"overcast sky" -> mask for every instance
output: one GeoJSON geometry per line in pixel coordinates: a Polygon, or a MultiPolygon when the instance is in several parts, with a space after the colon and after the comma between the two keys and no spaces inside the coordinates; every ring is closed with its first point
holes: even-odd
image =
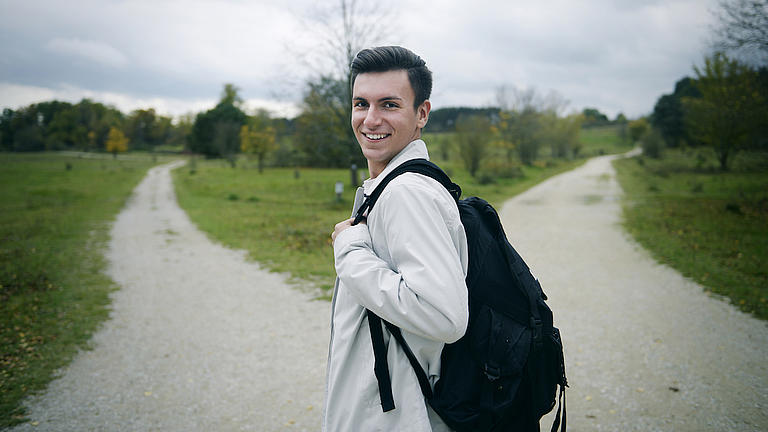
{"type": "MultiPolygon", "coordinates": [[[[76,102],[85,97],[112,105],[126,113],[134,109],[152,107],[161,113],[174,115],[210,109],[218,100],[224,83],[235,83],[249,107],[264,107],[284,116],[294,114],[300,101],[303,80],[328,68],[312,54],[322,44],[322,9],[332,8],[339,0],[233,0],[225,1],[123,0],[0,0],[0,107],[13,109],[36,102],[55,99],[76,102]]],[[[434,74],[433,107],[493,105],[498,87],[534,88],[541,94],[554,90],[569,102],[571,111],[593,106],[613,117],[621,111],[631,118],[650,113],[660,94],[672,92],[675,81],[693,73],[693,64],[701,64],[706,53],[715,0],[434,0],[378,2],[389,14],[368,27],[371,34],[382,34],[379,45],[400,44],[422,56],[434,74]]]]}

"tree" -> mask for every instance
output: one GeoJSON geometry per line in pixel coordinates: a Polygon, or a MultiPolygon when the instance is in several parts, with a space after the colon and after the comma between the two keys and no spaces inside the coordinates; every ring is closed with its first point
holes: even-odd
{"type": "Polygon", "coordinates": [[[514,113],[511,119],[510,132],[511,139],[514,144],[521,162],[526,165],[532,165],[534,160],[538,157],[540,147],[539,132],[541,125],[539,113],[531,107],[527,107],[521,112],[514,113]]]}
{"type": "Polygon", "coordinates": [[[584,119],[585,126],[590,126],[603,125],[609,123],[608,117],[595,108],[584,108],[582,112],[584,119]]]}
{"type": "Polygon", "coordinates": [[[128,140],[122,131],[115,127],[111,127],[108,134],[108,138],[106,142],[106,151],[113,153],[113,158],[116,158],[118,152],[123,152],[127,151],[128,140]]]}
{"type": "Polygon", "coordinates": [[[459,154],[463,162],[465,167],[471,176],[475,177],[482,161],[486,157],[491,139],[492,133],[490,121],[486,117],[474,115],[475,116],[462,116],[458,118],[456,126],[457,139],[459,154]]]}
{"type": "MultiPolygon", "coordinates": [[[[83,99],[76,104],[54,100],[34,104],[15,110],[5,109],[0,117],[0,150],[15,151],[31,151],[76,149],[90,151],[105,150],[111,128],[116,128],[122,131],[126,130],[126,124],[134,128],[141,118],[144,141],[145,145],[159,145],[178,132],[185,136],[186,125],[182,120],[178,128],[173,125],[170,118],[156,115],[152,109],[133,111],[127,122],[123,113],[113,107],[87,99],[83,99]]],[[[129,133],[128,138],[129,142],[133,142],[129,133]]]]}
{"type": "MultiPolygon", "coordinates": [[[[541,128],[540,113],[549,109],[556,112],[561,108],[546,104],[547,98],[543,98],[536,92],[535,88],[521,89],[514,87],[509,89],[505,86],[497,87],[496,96],[497,102],[502,111],[499,116],[500,120],[498,126],[502,138],[501,143],[507,147],[507,154],[509,159],[513,149],[516,150],[522,163],[530,166],[537,157],[541,143],[541,128]]],[[[548,98],[554,100],[559,98],[548,98]]]]}
{"type": "Polygon", "coordinates": [[[429,121],[424,130],[431,133],[434,132],[454,132],[456,123],[459,116],[466,115],[479,115],[488,117],[493,122],[499,118],[501,110],[497,107],[478,108],[472,107],[446,107],[432,110],[429,115],[429,121]]]}
{"type": "Polygon", "coordinates": [[[351,163],[360,163],[362,158],[350,126],[352,102],[350,74],[350,65],[355,56],[361,49],[376,44],[385,35],[390,35],[397,32],[397,20],[392,18],[392,9],[383,7],[377,2],[369,0],[338,0],[320,8],[311,10],[310,21],[305,27],[317,29],[315,37],[319,42],[315,48],[301,58],[307,59],[307,66],[314,75],[306,80],[306,90],[304,96],[305,108],[298,123],[300,138],[299,148],[304,151],[309,165],[320,166],[347,166],[351,163]],[[322,140],[321,147],[327,150],[333,148],[330,154],[323,154],[310,148],[313,140],[322,140]],[[312,137],[307,135],[309,131],[323,134],[312,137]],[[385,21],[389,25],[381,25],[385,21]],[[328,92],[332,87],[333,93],[328,92]],[[344,155],[339,153],[346,150],[344,155]]]}
{"type": "Polygon", "coordinates": [[[166,143],[170,146],[180,148],[185,150],[189,150],[189,144],[195,120],[195,114],[191,113],[187,113],[178,117],[175,122],[175,124],[172,122],[166,143]]]}
{"type": "Polygon", "coordinates": [[[721,0],[719,4],[720,10],[715,13],[717,23],[714,29],[716,40],[715,44],[718,49],[731,53],[752,64],[764,64],[768,59],[768,0],[721,0]]]}
{"type": "Polygon", "coordinates": [[[243,102],[242,98],[238,95],[239,88],[234,85],[235,84],[227,83],[224,86],[219,104],[222,105],[231,105],[239,107],[241,106],[243,102]]]}
{"type": "Polygon", "coordinates": [[[125,122],[125,126],[126,134],[135,149],[151,149],[157,146],[165,144],[171,135],[171,119],[157,114],[153,108],[147,109],[138,109],[130,113],[125,122]]]}
{"type": "Polygon", "coordinates": [[[628,127],[631,140],[633,144],[639,141],[648,132],[649,128],[649,124],[645,118],[640,118],[630,122],[628,127]]]}
{"type": "Polygon", "coordinates": [[[627,139],[629,135],[628,130],[628,126],[629,122],[625,115],[620,112],[612,122],[618,126],[618,134],[621,144],[627,144],[627,139]]]}
{"type": "Polygon", "coordinates": [[[539,121],[539,125],[538,138],[542,144],[549,144],[552,157],[561,158],[567,158],[572,152],[577,154],[580,148],[579,135],[583,116],[579,114],[574,114],[561,118],[553,110],[548,110],[540,114],[539,121]]]}
{"type": "Polygon", "coordinates": [[[212,147],[217,153],[221,157],[227,160],[232,168],[236,167],[237,154],[240,147],[240,130],[242,123],[236,121],[218,120],[214,125],[214,131],[212,141],[212,147]]]}
{"type": "Polygon", "coordinates": [[[241,126],[246,123],[246,114],[239,108],[242,101],[237,94],[238,88],[231,84],[225,84],[219,103],[212,109],[197,115],[192,130],[190,138],[190,149],[194,152],[203,154],[207,157],[226,157],[232,165],[235,159],[234,157],[240,146],[239,134],[241,126]]]}
{"type": "MultiPolygon", "coordinates": [[[[356,54],[365,47],[374,45],[385,37],[399,30],[393,27],[397,21],[394,17],[391,8],[382,7],[380,3],[370,0],[338,0],[333,3],[329,2],[318,8],[310,10],[308,16],[310,22],[304,27],[316,29],[316,38],[318,45],[306,56],[308,68],[314,73],[320,72],[320,75],[347,82],[347,90],[349,87],[350,65],[356,54]],[[391,24],[386,26],[380,25],[383,21],[391,24]]],[[[351,107],[351,96],[348,90],[344,98],[349,103],[345,105],[351,107]]]]}
{"type": "Polygon", "coordinates": [[[757,89],[758,74],[746,66],[729,58],[724,53],[717,53],[705,59],[704,68],[694,67],[697,78],[696,86],[701,93],[701,98],[684,98],[683,103],[686,110],[686,123],[693,136],[715,150],[722,170],[727,170],[730,156],[745,146],[760,129],[768,116],[766,105],[766,95],[757,89]]]}
{"type": "Polygon", "coordinates": [[[643,154],[654,159],[661,159],[664,148],[664,141],[660,133],[655,128],[650,128],[640,139],[640,145],[643,151],[643,154]]]}
{"type": "Polygon", "coordinates": [[[511,162],[516,146],[516,142],[513,129],[514,113],[507,110],[500,110],[498,113],[498,121],[492,128],[492,130],[497,137],[497,139],[494,143],[495,146],[505,151],[507,157],[507,161],[511,162]]]}
{"type": "Polygon", "coordinates": [[[338,80],[325,75],[317,81],[308,83],[303,102],[303,111],[296,120],[296,129],[295,144],[304,157],[304,164],[309,166],[328,167],[348,167],[352,162],[362,166],[365,161],[350,127],[349,113],[352,106],[346,107],[344,97],[344,90],[347,85],[345,80],[338,80]]]}
{"type": "Polygon", "coordinates": [[[46,139],[46,147],[52,150],[76,148],[82,150],[87,150],[87,140],[88,129],[80,117],[80,111],[74,106],[56,112],[48,127],[46,139]]]}
{"type": "Polygon", "coordinates": [[[6,109],[3,114],[3,147],[8,150],[15,151],[39,151],[45,149],[42,120],[41,116],[34,104],[15,111],[6,109]]]}
{"type": "Polygon", "coordinates": [[[690,77],[685,77],[676,82],[674,92],[671,94],[662,95],[657,101],[650,119],[652,126],[660,133],[668,147],[680,147],[686,145],[696,144],[695,140],[691,137],[687,128],[684,122],[684,110],[682,102],[682,98],[696,98],[701,96],[701,94],[690,77]]]}
{"type": "Polygon", "coordinates": [[[46,149],[52,150],[63,149],[77,149],[90,151],[103,150],[111,127],[122,127],[123,114],[116,109],[88,99],[84,99],[74,105],[58,102],[39,104],[40,112],[45,131],[46,149]]]}
{"type": "Polygon", "coordinates": [[[8,108],[4,108],[0,117],[0,151],[8,151],[13,150],[13,137],[14,129],[12,126],[12,122],[15,114],[14,110],[8,108]]]}
{"type": "Polygon", "coordinates": [[[247,154],[255,155],[258,161],[258,169],[260,173],[263,172],[264,160],[267,154],[275,149],[275,130],[270,124],[270,120],[266,111],[261,110],[254,116],[250,118],[248,124],[241,127],[240,133],[241,151],[247,154]]]}

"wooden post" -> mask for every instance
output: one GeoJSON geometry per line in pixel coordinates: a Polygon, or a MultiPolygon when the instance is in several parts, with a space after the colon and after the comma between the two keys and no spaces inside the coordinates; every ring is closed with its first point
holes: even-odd
{"type": "Polygon", "coordinates": [[[353,163],[350,167],[351,178],[351,182],[350,185],[353,189],[358,187],[359,185],[359,179],[357,169],[357,165],[353,163]]]}
{"type": "Polygon", "coordinates": [[[343,182],[338,181],[335,184],[336,202],[340,202],[344,187],[343,182]]]}

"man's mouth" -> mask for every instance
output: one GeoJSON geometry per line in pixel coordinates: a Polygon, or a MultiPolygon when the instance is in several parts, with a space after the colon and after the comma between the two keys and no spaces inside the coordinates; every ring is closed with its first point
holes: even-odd
{"type": "Polygon", "coordinates": [[[363,133],[364,136],[370,140],[381,140],[391,135],[389,134],[375,134],[363,133]]]}

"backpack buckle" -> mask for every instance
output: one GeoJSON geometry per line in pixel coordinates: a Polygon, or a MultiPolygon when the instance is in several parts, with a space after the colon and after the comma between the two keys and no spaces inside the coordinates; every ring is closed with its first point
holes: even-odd
{"type": "Polygon", "coordinates": [[[501,377],[501,369],[499,368],[490,366],[486,363],[483,368],[483,371],[485,375],[491,382],[495,381],[501,377]]]}
{"type": "Polygon", "coordinates": [[[542,338],[543,338],[542,332],[543,324],[541,320],[531,316],[530,321],[530,327],[532,330],[532,337],[535,350],[539,350],[543,344],[542,338]]]}

